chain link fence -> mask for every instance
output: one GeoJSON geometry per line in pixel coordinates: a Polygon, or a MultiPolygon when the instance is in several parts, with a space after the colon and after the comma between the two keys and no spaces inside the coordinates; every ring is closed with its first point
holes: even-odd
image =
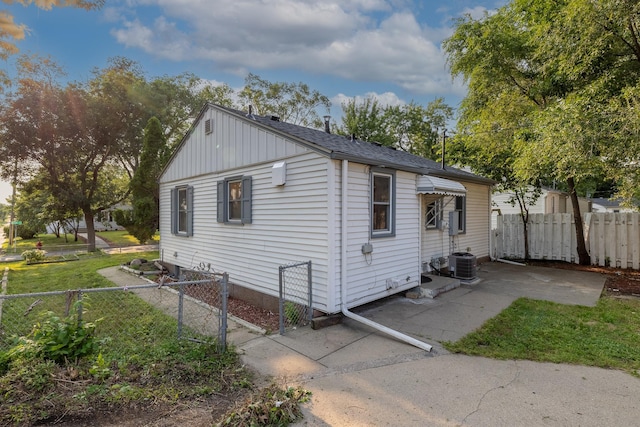
{"type": "Polygon", "coordinates": [[[112,348],[145,346],[170,339],[184,339],[215,342],[221,352],[226,349],[226,301],[228,294],[228,275],[199,271],[194,271],[184,275],[177,282],[163,276],[158,283],[104,288],[89,288],[73,290],[20,294],[0,295],[0,350],[7,350],[16,336],[28,336],[35,324],[53,316],[64,318],[74,315],[82,322],[97,322],[96,337],[112,348]]]}
{"type": "Polygon", "coordinates": [[[279,266],[279,324],[280,334],[284,335],[286,330],[309,324],[312,319],[313,312],[312,307],[312,262],[308,261],[279,266]]]}

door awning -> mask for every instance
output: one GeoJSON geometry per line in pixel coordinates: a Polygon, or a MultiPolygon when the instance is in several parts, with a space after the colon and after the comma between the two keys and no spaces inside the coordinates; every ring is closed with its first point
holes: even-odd
{"type": "Polygon", "coordinates": [[[422,175],[417,177],[417,185],[416,192],[419,194],[439,194],[453,196],[466,196],[466,188],[461,183],[447,179],[431,176],[422,175]]]}

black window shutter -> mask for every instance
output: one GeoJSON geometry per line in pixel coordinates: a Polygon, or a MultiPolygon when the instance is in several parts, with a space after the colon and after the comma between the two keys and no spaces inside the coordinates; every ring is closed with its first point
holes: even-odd
{"type": "Polygon", "coordinates": [[[221,223],[224,222],[225,216],[225,180],[221,181],[217,181],[217,222],[221,223]]]}
{"type": "Polygon", "coordinates": [[[178,221],[177,216],[178,216],[177,201],[177,189],[173,188],[171,191],[171,203],[170,207],[171,223],[171,234],[177,234],[177,225],[178,221]]]}
{"type": "Polygon", "coordinates": [[[252,176],[247,176],[242,178],[242,192],[241,215],[241,222],[244,224],[248,224],[252,222],[252,176]]]}
{"type": "Polygon", "coordinates": [[[190,186],[187,189],[187,236],[193,236],[194,210],[194,187],[190,186]]]}

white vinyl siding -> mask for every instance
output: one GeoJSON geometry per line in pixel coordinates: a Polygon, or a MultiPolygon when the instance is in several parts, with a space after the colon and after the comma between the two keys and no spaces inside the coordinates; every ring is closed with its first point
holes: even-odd
{"type": "MultiPolygon", "coordinates": [[[[422,250],[421,257],[423,263],[429,263],[432,258],[446,257],[454,252],[469,252],[478,257],[487,257],[489,254],[490,190],[489,186],[464,181],[460,181],[467,189],[465,204],[466,211],[465,220],[465,232],[454,236],[449,236],[448,225],[441,230],[425,229],[424,222],[421,228],[422,240],[422,250]]],[[[444,220],[448,222],[449,212],[455,211],[456,205],[455,196],[444,196],[443,200],[444,206],[444,220]]],[[[425,216],[427,206],[431,201],[443,196],[433,195],[424,195],[423,210],[425,216]]]]}
{"type": "MultiPolygon", "coordinates": [[[[165,238],[169,220],[168,214],[161,209],[161,251],[165,261],[186,267],[197,266],[200,262],[209,263],[218,271],[228,272],[233,283],[274,296],[278,296],[278,267],[285,264],[311,260],[314,290],[314,306],[321,310],[326,309],[328,256],[328,230],[327,169],[329,160],[314,153],[308,153],[297,157],[287,158],[287,181],[285,186],[272,186],[271,173],[272,163],[233,170],[226,174],[213,174],[188,180],[195,187],[194,226],[194,236],[187,242],[183,239],[165,238]],[[226,178],[250,174],[252,178],[252,223],[239,226],[231,226],[216,222],[217,210],[217,182],[226,178]]],[[[168,200],[161,200],[161,206],[168,205],[168,200]]]]}
{"type": "Polygon", "coordinates": [[[365,257],[361,249],[363,244],[369,242],[370,230],[370,176],[370,168],[362,164],[350,163],[348,181],[348,215],[347,278],[347,307],[353,307],[420,285],[419,258],[419,198],[415,190],[415,174],[398,171],[395,175],[396,181],[396,223],[395,236],[372,239],[373,252],[365,257]],[[388,289],[387,280],[391,283],[392,289],[388,289]]]}
{"type": "Polygon", "coordinates": [[[161,182],[169,182],[197,176],[241,168],[245,166],[302,154],[310,150],[276,134],[266,131],[251,123],[216,109],[211,108],[205,111],[201,120],[186,137],[161,177],[161,182]],[[205,120],[211,120],[215,125],[210,133],[205,132],[205,120]]]}

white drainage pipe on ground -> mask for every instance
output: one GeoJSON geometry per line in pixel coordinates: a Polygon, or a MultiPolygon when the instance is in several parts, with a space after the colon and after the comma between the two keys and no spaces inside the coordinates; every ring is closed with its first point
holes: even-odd
{"type": "Polygon", "coordinates": [[[343,159],[342,164],[341,219],[341,310],[342,314],[350,318],[391,336],[399,340],[429,352],[431,351],[432,346],[407,335],[365,318],[349,311],[346,305],[347,298],[346,285],[348,277],[347,270],[347,249],[348,237],[347,222],[348,215],[348,199],[347,195],[348,189],[348,161],[343,159]]]}
{"type": "Polygon", "coordinates": [[[500,258],[499,257],[496,261],[508,264],[520,266],[526,266],[526,264],[517,262],[504,259],[500,258]]]}

